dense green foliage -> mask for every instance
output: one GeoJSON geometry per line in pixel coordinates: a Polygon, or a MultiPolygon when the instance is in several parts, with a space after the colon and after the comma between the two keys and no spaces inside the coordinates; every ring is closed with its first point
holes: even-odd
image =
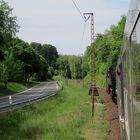
{"type": "Polygon", "coordinates": [[[104,34],[97,34],[96,38],[92,46],[88,46],[84,54],[84,56],[80,56],[68,55],[60,56],[57,63],[59,74],[65,77],[76,79],[86,78],[85,79],[85,81],[89,83],[90,83],[91,77],[91,69],[93,69],[92,64],[94,60],[92,54],[93,56],[93,50],[95,46],[96,52],[96,72],[97,82],[102,84],[105,83],[105,75],[107,70],[112,64],[113,63],[117,63],[118,57],[120,53],[120,50],[122,45],[124,28],[125,24],[126,17],[124,16],[123,15],[120,21],[119,21],[117,25],[112,25],[109,30],[106,30],[104,34]]]}
{"type": "Polygon", "coordinates": [[[56,66],[56,62],[58,57],[57,48],[49,44],[43,44],[37,43],[35,42],[30,44],[16,37],[16,34],[19,28],[17,24],[16,18],[12,13],[12,8],[6,3],[2,0],[0,0],[0,82],[4,82],[6,88],[9,81],[20,82],[27,82],[31,79],[39,80],[40,81],[50,79],[52,78],[57,68],[56,66]]]}
{"type": "MultiPolygon", "coordinates": [[[[93,52],[93,47],[95,47],[96,51],[96,74],[98,78],[98,75],[105,75],[107,70],[111,65],[113,63],[117,63],[118,57],[120,53],[120,50],[122,45],[124,29],[126,19],[125,15],[124,17],[123,15],[121,19],[116,26],[114,25],[111,26],[109,30],[105,30],[107,31],[103,34],[97,34],[95,41],[92,45],[92,46],[87,47],[87,49],[84,56],[84,66],[88,68],[86,69],[89,70],[89,74],[91,73],[91,55],[93,52]]],[[[89,75],[87,76],[90,77],[89,75]]],[[[98,82],[98,79],[97,80],[98,82]]]]}
{"type": "Polygon", "coordinates": [[[59,58],[57,60],[57,65],[59,73],[59,75],[62,75],[60,76],[71,78],[71,74],[70,67],[67,56],[59,56],[59,58]]]}
{"type": "Polygon", "coordinates": [[[16,17],[12,15],[12,8],[9,7],[7,3],[6,3],[2,0],[0,0],[0,60],[3,60],[4,58],[4,51],[8,49],[6,48],[9,48],[12,42],[12,38],[16,33],[18,30],[18,26],[16,22],[16,17]]]}
{"type": "Polygon", "coordinates": [[[65,56],[59,56],[59,58],[57,60],[57,65],[60,76],[61,75],[68,78],[77,79],[81,79],[87,75],[87,71],[85,66],[84,68],[83,61],[83,56],[67,55],[63,55],[65,56]]]}
{"type": "Polygon", "coordinates": [[[85,77],[89,82],[91,70],[91,64],[94,60],[91,60],[91,54],[93,54],[93,48],[96,47],[96,75],[105,75],[106,71],[111,64],[117,62],[118,55],[119,55],[122,42],[124,28],[125,22],[125,16],[122,16],[121,20],[115,25],[111,26],[109,30],[108,30],[103,34],[97,34],[95,41],[92,46],[88,46],[84,55],[85,56],[76,56],[72,55],[58,56],[57,48],[52,45],[48,44],[42,44],[37,42],[33,42],[30,44],[20,39],[15,36],[19,28],[16,21],[16,17],[12,15],[12,8],[2,0],[0,2],[0,82],[4,82],[6,88],[9,81],[19,82],[23,82],[23,81],[27,82],[31,79],[39,80],[40,81],[50,79],[55,75],[61,75],[64,77],[75,79],[81,79],[85,77]]]}
{"type": "Polygon", "coordinates": [[[123,37],[125,22],[126,19],[125,16],[122,16],[121,20],[117,23],[119,24],[115,26],[111,26],[110,29],[111,30],[106,31],[104,35],[98,35],[97,37],[95,46],[97,50],[97,56],[96,58],[98,66],[97,68],[97,72],[103,74],[105,73],[108,68],[112,63],[116,63],[118,59],[119,53],[120,55],[120,50],[122,45],[123,37]]]}

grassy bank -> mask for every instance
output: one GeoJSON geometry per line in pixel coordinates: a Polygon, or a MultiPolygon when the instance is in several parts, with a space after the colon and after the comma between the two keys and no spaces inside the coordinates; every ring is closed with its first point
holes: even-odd
{"type": "Polygon", "coordinates": [[[69,81],[68,87],[65,87],[63,91],[55,96],[43,101],[39,103],[34,104],[29,107],[26,107],[13,112],[9,112],[4,114],[0,114],[0,139],[3,140],[103,140],[107,139],[107,134],[109,127],[108,121],[107,121],[105,113],[104,105],[100,104],[95,106],[95,116],[93,120],[91,117],[91,109],[90,98],[87,94],[88,91],[75,81],[69,81]]]}
{"type": "Polygon", "coordinates": [[[0,83],[0,96],[4,96],[16,93],[23,91],[37,84],[38,83],[40,82],[36,82],[32,81],[33,82],[23,83],[18,83],[12,82],[8,82],[7,87],[6,89],[3,83],[0,83]]]}
{"type": "MultiPolygon", "coordinates": [[[[101,87],[106,87],[106,75],[100,74],[96,74],[96,84],[101,87]]],[[[89,86],[91,82],[91,76],[89,73],[84,79],[85,85],[89,86]]]]}

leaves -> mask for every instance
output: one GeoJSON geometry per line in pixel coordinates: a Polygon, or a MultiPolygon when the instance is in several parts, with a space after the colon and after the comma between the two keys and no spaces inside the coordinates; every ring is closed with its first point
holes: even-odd
{"type": "Polygon", "coordinates": [[[87,49],[84,56],[84,65],[88,65],[89,69],[90,67],[90,60],[92,52],[93,52],[92,49],[94,46],[96,49],[96,73],[103,74],[105,74],[108,68],[112,63],[116,63],[118,58],[119,52],[120,54],[120,49],[122,44],[124,28],[125,24],[126,17],[124,16],[123,15],[121,19],[116,26],[114,25],[111,26],[109,30],[105,30],[107,31],[103,34],[97,34],[96,40],[95,41],[92,47],[87,47],[87,49]]]}

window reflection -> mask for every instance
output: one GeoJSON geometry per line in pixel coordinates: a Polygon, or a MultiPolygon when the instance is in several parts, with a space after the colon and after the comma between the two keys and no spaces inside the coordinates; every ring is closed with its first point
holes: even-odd
{"type": "Polygon", "coordinates": [[[132,60],[133,64],[132,68],[133,67],[132,73],[133,77],[132,76],[133,80],[134,84],[135,82],[134,88],[135,86],[135,94],[134,96],[137,101],[140,101],[140,29],[139,31],[140,27],[140,20],[139,20],[134,31],[132,35],[132,43],[131,41],[132,45],[132,53],[131,51],[132,55],[132,60]]]}
{"type": "Polygon", "coordinates": [[[131,90],[133,94],[133,132],[134,140],[140,138],[140,19],[137,23],[135,28],[131,37],[131,50],[130,48],[132,67],[131,75],[132,81],[131,90]]]}
{"type": "Polygon", "coordinates": [[[137,65],[136,72],[136,99],[139,100],[140,100],[140,29],[139,31],[140,27],[140,20],[139,20],[136,27],[136,40],[137,40],[136,44],[137,42],[136,47],[136,61],[137,65]]]}

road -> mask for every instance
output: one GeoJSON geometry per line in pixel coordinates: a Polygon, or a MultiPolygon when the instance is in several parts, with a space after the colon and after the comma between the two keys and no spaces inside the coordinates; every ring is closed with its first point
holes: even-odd
{"type": "Polygon", "coordinates": [[[56,81],[52,81],[50,82],[42,82],[39,84],[25,91],[9,96],[0,97],[0,112],[4,112],[15,109],[19,107],[26,106],[24,105],[29,105],[34,102],[40,100],[45,99],[43,98],[47,98],[56,94],[57,93],[59,89],[58,85],[56,81]]]}

